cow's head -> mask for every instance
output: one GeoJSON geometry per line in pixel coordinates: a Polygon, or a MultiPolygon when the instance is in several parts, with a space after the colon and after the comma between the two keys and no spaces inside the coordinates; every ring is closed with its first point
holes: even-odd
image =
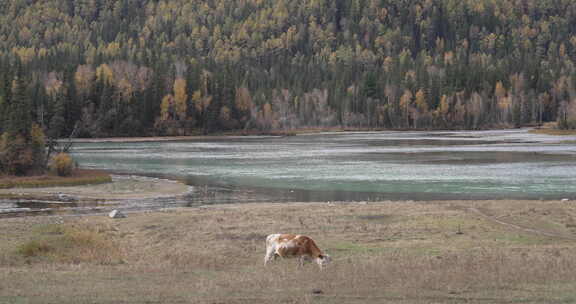
{"type": "Polygon", "coordinates": [[[321,255],[319,255],[316,259],[316,263],[321,267],[319,268],[323,268],[326,266],[331,262],[331,258],[329,255],[323,254],[321,255]]]}

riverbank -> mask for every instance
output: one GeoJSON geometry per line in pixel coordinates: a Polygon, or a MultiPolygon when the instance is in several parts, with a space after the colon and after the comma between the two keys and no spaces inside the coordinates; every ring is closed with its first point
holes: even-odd
{"type": "Polygon", "coordinates": [[[180,182],[172,180],[130,175],[108,175],[110,181],[106,183],[95,183],[70,187],[71,186],[61,186],[26,188],[20,188],[0,189],[0,197],[10,198],[10,197],[34,199],[44,199],[57,198],[58,195],[62,194],[69,198],[73,198],[77,200],[120,200],[170,197],[182,195],[190,191],[190,186],[180,182]]]}
{"type": "Polygon", "coordinates": [[[0,302],[15,303],[319,303],[508,303],[515,302],[538,303],[566,303],[576,301],[576,221],[576,203],[569,201],[500,201],[455,201],[352,203],[312,203],[220,205],[196,208],[182,208],[153,212],[130,214],[126,219],[114,220],[104,216],[15,218],[0,220],[0,230],[11,232],[0,234],[0,302]],[[299,269],[295,260],[279,261],[265,268],[263,263],[265,235],[279,232],[309,234],[335,262],[321,273],[313,263],[299,269]]]}
{"type": "Polygon", "coordinates": [[[52,174],[48,174],[36,176],[8,176],[0,175],[0,194],[5,189],[28,188],[33,188],[60,187],[107,183],[112,181],[109,173],[101,170],[93,170],[79,169],[73,171],[72,175],[63,177],[52,174]]]}
{"type": "MultiPolygon", "coordinates": [[[[169,136],[132,137],[87,138],[78,138],[66,140],[75,143],[108,143],[151,142],[165,142],[188,141],[201,141],[216,140],[228,137],[238,137],[263,136],[284,137],[302,135],[307,135],[330,132],[331,133],[358,132],[420,132],[436,132],[464,131],[462,130],[438,130],[416,129],[386,129],[364,128],[308,128],[304,129],[271,131],[267,132],[255,131],[231,132],[209,135],[169,136]]],[[[572,136],[576,135],[576,130],[562,130],[556,129],[554,124],[549,124],[544,126],[530,129],[529,133],[533,134],[559,136],[572,136]]]]}
{"type": "Polygon", "coordinates": [[[258,131],[228,132],[219,134],[207,135],[170,136],[131,137],[119,137],[97,138],[77,138],[66,140],[75,143],[114,143],[137,142],[162,142],[185,141],[196,141],[215,140],[230,137],[244,137],[257,136],[261,137],[265,136],[280,137],[292,136],[306,134],[313,134],[325,132],[341,132],[364,131],[383,131],[385,130],[363,129],[356,129],[352,130],[337,128],[333,128],[311,129],[304,129],[285,131],[276,131],[262,132],[258,131]]]}

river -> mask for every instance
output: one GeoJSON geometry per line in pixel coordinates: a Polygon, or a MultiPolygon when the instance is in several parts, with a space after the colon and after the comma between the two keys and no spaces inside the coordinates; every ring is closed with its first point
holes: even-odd
{"type": "Polygon", "coordinates": [[[369,132],[327,133],[281,137],[224,137],[215,139],[172,142],[104,143],[79,143],[74,146],[74,157],[84,167],[114,170],[122,172],[184,179],[190,184],[225,201],[273,199],[283,201],[330,201],[410,199],[414,200],[445,199],[506,199],[510,198],[539,199],[573,198],[576,194],[576,137],[530,134],[527,129],[514,130],[439,132],[369,132]]]}
{"type": "Polygon", "coordinates": [[[79,202],[54,208],[49,204],[32,201],[17,202],[9,201],[0,202],[0,215],[13,215],[68,213],[79,214],[104,212],[115,207],[129,212],[179,206],[196,206],[221,203],[340,201],[512,199],[576,199],[576,136],[555,136],[532,134],[527,128],[514,130],[417,132],[373,132],[325,133],[280,137],[269,136],[200,138],[178,141],[116,142],[78,142],[73,145],[73,157],[84,168],[105,169],[121,174],[183,180],[192,187],[188,195],[150,199],[105,201],[96,204],[79,202]]]}

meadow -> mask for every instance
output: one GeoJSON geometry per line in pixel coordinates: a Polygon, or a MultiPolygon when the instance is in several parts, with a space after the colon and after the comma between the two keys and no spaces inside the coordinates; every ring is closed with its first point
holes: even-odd
{"type": "Polygon", "coordinates": [[[498,201],[440,201],[418,202],[408,201],[369,203],[295,203],[285,204],[259,203],[171,209],[151,212],[131,213],[124,219],[111,219],[102,215],[66,217],[32,217],[3,219],[0,223],[0,303],[472,303],[571,303],[576,301],[576,202],[496,200],[498,201]],[[314,238],[319,247],[332,256],[334,262],[322,272],[312,262],[300,268],[295,260],[279,260],[265,268],[263,264],[266,234],[279,232],[300,233],[314,238]]]}

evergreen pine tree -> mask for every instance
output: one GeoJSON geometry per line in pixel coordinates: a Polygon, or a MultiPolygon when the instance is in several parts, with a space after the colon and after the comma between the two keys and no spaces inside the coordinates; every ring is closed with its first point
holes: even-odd
{"type": "Polygon", "coordinates": [[[18,134],[27,138],[30,134],[30,130],[32,122],[31,109],[31,104],[27,89],[27,83],[20,64],[17,68],[17,72],[12,87],[12,100],[9,107],[8,116],[8,122],[7,131],[14,134],[18,134]]]}
{"type": "Polygon", "coordinates": [[[65,101],[65,97],[62,93],[58,93],[55,97],[53,112],[52,116],[49,123],[48,132],[49,137],[53,138],[57,138],[61,137],[66,126],[65,118],[64,117],[65,107],[64,103],[65,101]]]}

